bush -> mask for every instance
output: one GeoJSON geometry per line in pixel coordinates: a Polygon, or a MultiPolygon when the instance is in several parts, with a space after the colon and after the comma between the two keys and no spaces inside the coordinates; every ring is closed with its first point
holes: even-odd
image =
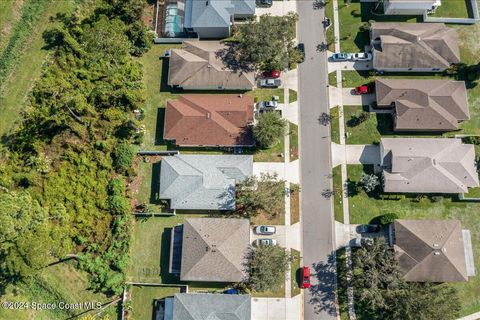
{"type": "Polygon", "coordinates": [[[398,215],[394,213],[389,213],[382,215],[379,220],[381,225],[387,225],[394,222],[395,219],[398,219],[398,215]]]}
{"type": "Polygon", "coordinates": [[[135,155],[135,151],[133,147],[129,144],[127,142],[123,142],[119,144],[118,144],[116,149],[115,150],[113,155],[114,165],[118,173],[124,173],[127,169],[131,167],[133,163],[135,155]]]}
{"type": "Polygon", "coordinates": [[[256,124],[254,127],[253,131],[255,139],[259,147],[263,148],[267,148],[271,146],[276,144],[283,137],[285,133],[286,121],[276,112],[267,112],[260,115],[256,124]]]}
{"type": "Polygon", "coordinates": [[[465,137],[462,139],[464,143],[471,144],[480,145],[480,136],[467,136],[469,137],[465,137]]]}

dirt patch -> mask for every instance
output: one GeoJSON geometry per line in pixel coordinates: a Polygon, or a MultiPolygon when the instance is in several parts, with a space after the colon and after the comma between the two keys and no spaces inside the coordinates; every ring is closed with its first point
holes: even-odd
{"type": "Polygon", "coordinates": [[[155,19],[156,1],[154,0],[150,0],[146,6],[144,8],[141,18],[141,20],[146,27],[151,30],[155,30],[155,19]]]}
{"type": "Polygon", "coordinates": [[[300,200],[299,192],[297,191],[296,191],[292,193],[290,199],[290,207],[291,221],[291,225],[295,224],[295,223],[299,222],[299,218],[300,210],[299,206],[300,206],[299,200],[300,200]]]}

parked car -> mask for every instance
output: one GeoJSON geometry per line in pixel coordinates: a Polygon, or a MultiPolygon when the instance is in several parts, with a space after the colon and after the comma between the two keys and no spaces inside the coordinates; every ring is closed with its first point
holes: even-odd
{"type": "Polygon", "coordinates": [[[259,86],[261,87],[274,88],[281,86],[281,80],[277,79],[261,79],[259,82],[259,86]]]}
{"type": "Polygon", "coordinates": [[[380,231],[380,227],[379,225],[369,224],[365,224],[357,226],[357,232],[360,233],[374,233],[380,231]]]}
{"type": "Polygon", "coordinates": [[[356,95],[359,95],[372,93],[372,91],[371,87],[366,85],[362,85],[362,86],[355,87],[354,90],[356,95]]]}
{"type": "Polygon", "coordinates": [[[273,101],[262,101],[258,103],[257,104],[256,106],[258,111],[273,111],[278,107],[278,103],[279,102],[271,100],[273,101]]]}
{"type": "Polygon", "coordinates": [[[350,53],[336,53],[332,56],[332,60],[335,61],[346,61],[351,60],[352,56],[350,53]]]}
{"type": "Polygon", "coordinates": [[[225,294],[240,294],[239,290],[238,289],[230,288],[232,289],[228,289],[223,292],[225,294]]]}
{"type": "Polygon", "coordinates": [[[353,54],[352,59],[354,61],[368,61],[372,60],[372,54],[370,53],[360,52],[362,53],[357,53],[353,54]]]}
{"type": "Polygon", "coordinates": [[[304,62],[305,58],[305,47],[304,43],[299,43],[297,46],[297,48],[299,51],[301,55],[301,58],[300,63],[303,62],[304,62]]]}
{"type": "Polygon", "coordinates": [[[256,239],[254,242],[254,246],[258,247],[267,246],[273,246],[277,245],[277,240],[273,239],[256,239]]]}
{"type": "Polygon", "coordinates": [[[306,288],[310,288],[311,285],[310,280],[310,269],[308,266],[304,266],[301,270],[301,288],[306,289],[306,288]]]}
{"type": "Polygon", "coordinates": [[[272,235],[276,233],[276,229],[274,226],[270,226],[260,225],[255,228],[255,233],[261,235],[272,235]]]}
{"type": "Polygon", "coordinates": [[[266,78],[279,78],[281,75],[281,71],[279,70],[273,69],[275,70],[265,71],[264,71],[262,75],[266,78]]]}
{"type": "Polygon", "coordinates": [[[273,0],[256,0],[256,3],[257,7],[271,7],[273,4],[273,0]]]}
{"type": "Polygon", "coordinates": [[[369,238],[360,237],[353,239],[350,241],[350,245],[353,247],[364,247],[373,245],[374,241],[373,238],[369,238]]]}

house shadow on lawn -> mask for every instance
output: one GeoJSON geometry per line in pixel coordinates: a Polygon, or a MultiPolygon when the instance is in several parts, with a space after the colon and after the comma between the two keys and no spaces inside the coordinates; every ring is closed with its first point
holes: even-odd
{"type": "Polygon", "coordinates": [[[166,141],[164,139],[164,130],[165,112],[166,108],[158,108],[157,110],[157,114],[155,130],[155,145],[157,146],[162,145],[166,145],[166,141]]]}
{"type": "Polygon", "coordinates": [[[157,204],[160,202],[158,198],[158,196],[160,192],[160,180],[161,166],[161,162],[157,162],[152,164],[152,169],[150,195],[150,203],[157,204]]]}
{"type": "Polygon", "coordinates": [[[170,273],[169,270],[170,250],[171,234],[173,228],[165,228],[162,234],[161,238],[160,259],[159,264],[160,262],[160,272],[161,282],[165,284],[176,284],[180,283],[179,278],[173,274],[170,273]]]}

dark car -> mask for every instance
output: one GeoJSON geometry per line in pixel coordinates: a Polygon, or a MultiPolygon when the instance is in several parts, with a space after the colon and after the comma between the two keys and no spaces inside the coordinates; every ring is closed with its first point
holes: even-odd
{"type": "Polygon", "coordinates": [[[232,289],[228,289],[224,291],[224,294],[238,294],[240,293],[238,289],[230,288],[232,289]]]}
{"type": "Polygon", "coordinates": [[[357,228],[357,232],[360,233],[374,233],[380,231],[380,227],[379,225],[369,224],[362,224],[364,225],[359,225],[357,228]]]}
{"type": "Polygon", "coordinates": [[[305,59],[305,47],[304,43],[299,43],[297,46],[297,48],[301,54],[301,61],[299,62],[303,62],[305,59]]]}
{"type": "Polygon", "coordinates": [[[271,7],[273,3],[273,0],[256,0],[256,3],[257,7],[271,7]]]}

